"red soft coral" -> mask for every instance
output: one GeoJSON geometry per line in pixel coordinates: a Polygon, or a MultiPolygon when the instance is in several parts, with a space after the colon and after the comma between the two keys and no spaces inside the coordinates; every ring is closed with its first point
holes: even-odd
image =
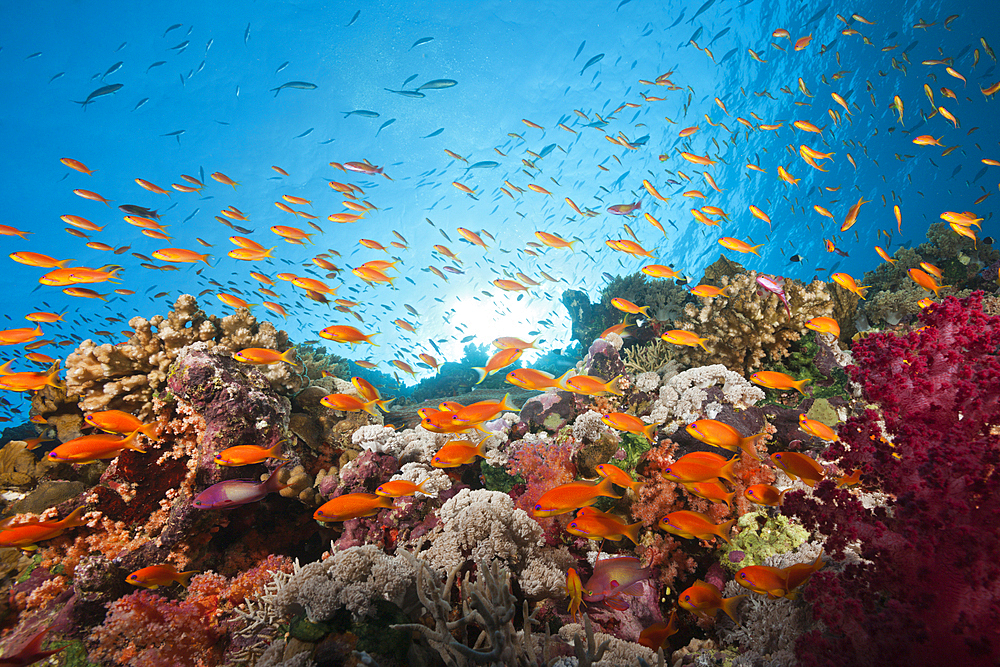
{"type": "Polygon", "coordinates": [[[848,369],[868,400],[880,407],[850,418],[840,429],[841,441],[831,444],[826,455],[846,470],[861,469],[863,485],[878,488],[894,499],[887,508],[865,509],[855,495],[825,480],[810,499],[798,491],[787,495],[782,510],[827,535],[827,550],[838,556],[851,541],[861,540],[861,555],[872,563],[849,565],[843,575],[819,572],[805,594],[828,631],[813,631],[799,640],[798,655],[803,665],[875,665],[891,655],[895,664],[983,666],[1000,664],[1000,635],[995,631],[1000,615],[1000,407],[1000,317],[988,317],[981,311],[981,291],[963,300],[951,297],[920,312],[924,327],[900,337],[888,332],[868,336],[853,345],[856,364],[848,369]]]}

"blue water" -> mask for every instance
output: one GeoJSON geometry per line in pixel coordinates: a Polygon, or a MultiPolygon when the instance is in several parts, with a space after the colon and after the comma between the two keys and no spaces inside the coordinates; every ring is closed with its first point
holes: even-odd
{"type": "Polygon", "coordinates": [[[599,295],[607,274],[630,274],[647,263],[610,250],[604,241],[627,237],[626,223],[646,248],[696,282],[721,252],[753,269],[806,280],[843,270],[858,278],[880,262],[872,247],[917,244],[941,212],[973,210],[984,219],[982,235],[994,235],[999,167],[986,167],[982,158],[999,159],[996,97],[988,99],[978,90],[1000,80],[995,62],[979,39],[1000,48],[1000,6],[995,1],[828,4],[764,1],[619,2],[245,3],[57,3],[41,15],[32,3],[5,3],[1,34],[4,223],[32,233],[27,239],[0,236],[4,253],[31,250],[92,267],[120,263],[125,269],[121,285],[88,285],[109,296],[107,302],[70,297],[36,282],[45,271],[3,259],[9,277],[0,328],[21,327],[26,312],[67,310],[66,323],[43,326],[46,338],[79,340],[100,329],[116,333],[99,341],[120,340],[119,328],[103,318],[166,313],[178,295],[212,289],[199,300],[208,313],[229,314],[209,279],[240,290],[247,301],[261,303],[249,271],[309,275],[339,286],[338,296],[359,301],[364,323],[303,298],[301,290],[275,278],[288,321],[256,306],[255,315],[271,319],[302,342],[332,323],[381,332],[378,349],[337,350],[354,358],[415,360],[433,338],[448,358],[461,358],[462,338],[539,334],[549,348],[569,344],[569,320],[558,298],[566,287],[599,295]],[[362,237],[388,246],[395,230],[407,239],[396,288],[365,286],[348,269],[387,254],[359,246],[362,237]],[[251,264],[227,258],[234,232],[213,219],[230,204],[249,214],[250,237],[275,250],[273,262],[251,264]],[[114,201],[158,208],[173,240],[146,239],[116,209],[75,196],[73,188],[92,190],[114,201]],[[284,243],[269,226],[308,224],[274,207],[283,195],[307,198],[324,232],[304,247],[284,243]],[[212,267],[185,263],[172,273],[144,269],[136,257],[168,246],[210,252],[212,267]],[[359,184],[376,210],[354,224],[333,224],[325,217],[345,210],[328,181],[359,184]],[[88,248],[59,218],[77,214],[107,227],[90,239],[131,250],[119,255],[88,248]],[[205,176],[202,194],[154,194],[138,187],[136,177],[169,189],[184,174],[205,176]],[[520,299],[489,284],[520,271],[542,283],[520,299]],[[627,219],[606,213],[607,206],[637,202],[665,225],[666,238],[640,216],[627,219]],[[573,251],[528,247],[538,229],[581,240],[573,251]],[[719,229],[700,225],[688,211],[701,203],[721,207],[731,216],[719,229]],[[337,171],[328,163],[367,160],[384,168],[390,179],[337,171]],[[926,121],[925,83],[962,124],[957,130],[939,115],[926,121]],[[723,251],[716,240],[723,235],[763,244],[760,258],[723,251]],[[824,174],[805,164],[796,153],[800,143],[834,155],[824,174]],[[720,160],[708,170],[724,192],[714,192],[680,150],[720,160]],[[437,78],[458,82],[415,99],[394,94],[411,75],[410,90],[437,78]],[[344,272],[330,280],[310,259],[329,250],[344,272]],[[459,226],[492,234],[487,252],[460,239],[459,226]],[[867,200],[855,227],[841,235],[840,222],[860,196],[867,200]],[[83,107],[74,103],[108,83],[122,88],[83,107]],[[923,60],[949,58],[968,85],[923,60]],[[911,143],[921,133],[939,137],[953,152],[911,143]],[[735,118],[782,126],[777,132],[747,131],[735,118]],[[822,137],[790,128],[795,119],[825,127],[822,137]],[[445,244],[463,260],[460,265],[432,253],[433,244],[445,244]],[[60,164],[68,156],[98,171],[89,177],[60,164]],[[669,72],[679,90],[639,83],[669,72]],[[581,219],[565,202],[565,196],[601,215],[581,219]],[[465,272],[443,281],[427,269],[447,265],[465,272]],[[670,202],[662,203],[644,192],[642,179],[649,179],[670,202]],[[391,324],[398,316],[420,325],[414,336],[391,324]],[[795,187],[777,180],[779,164],[802,181],[795,187]],[[241,183],[235,190],[208,178],[219,171],[241,183]],[[315,90],[274,89],[292,80],[315,84],[315,90]],[[748,214],[751,203],[770,215],[772,227],[748,214]],[[830,97],[836,91],[852,105],[850,119],[830,97]],[[511,198],[500,191],[505,180],[526,191],[511,198]],[[849,257],[825,252],[823,239],[832,239],[849,257]],[[894,94],[904,102],[902,124],[891,106],[894,94]],[[812,33],[812,43],[795,52],[791,42],[812,33]],[[606,140],[620,134],[637,147],[633,150],[606,140]],[[456,180],[475,190],[474,200],[451,185],[456,180]],[[706,193],[704,202],[680,195],[692,188],[706,193]],[[695,124],[700,130],[684,141],[677,132],[695,124]],[[817,203],[833,212],[834,222],[815,213],[817,203]],[[497,161],[496,168],[465,169],[480,161],[497,161]],[[792,40],[770,37],[778,27],[789,30],[792,40]],[[897,232],[892,205],[902,210],[901,234],[897,232]],[[525,189],[532,183],[551,191],[550,197],[525,189]],[[378,118],[344,114],[353,110],[375,111],[378,118]],[[468,159],[468,164],[449,158],[445,148],[468,159]],[[766,174],[746,169],[748,161],[767,169],[766,174]],[[989,191],[994,195],[974,208],[973,201],[989,191]],[[769,62],[751,60],[748,48],[769,62]],[[842,113],[836,125],[827,109],[842,113]]]}

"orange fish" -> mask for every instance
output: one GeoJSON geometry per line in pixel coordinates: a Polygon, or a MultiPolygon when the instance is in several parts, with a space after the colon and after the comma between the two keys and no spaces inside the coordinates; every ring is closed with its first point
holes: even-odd
{"type": "Polygon", "coordinates": [[[584,592],[582,581],[574,568],[569,568],[565,588],[566,594],[570,599],[568,611],[572,614],[573,620],[576,621],[585,591],[584,592]]]}
{"type": "Polygon", "coordinates": [[[18,263],[41,268],[66,268],[66,264],[73,261],[72,259],[58,260],[44,254],[26,251],[12,253],[8,256],[18,263]]]}
{"type": "Polygon", "coordinates": [[[136,430],[126,437],[117,437],[103,434],[83,436],[70,440],[56,447],[47,454],[50,461],[60,461],[83,464],[92,463],[100,459],[111,459],[116,457],[122,452],[127,449],[143,453],[147,452],[135,442],[141,430],[136,430]]]}
{"type": "Polygon", "coordinates": [[[503,411],[518,411],[518,407],[510,402],[510,395],[506,394],[501,401],[482,401],[468,405],[462,408],[455,413],[454,421],[472,424],[476,424],[491,420],[503,411]]]}
{"type": "Polygon", "coordinates": [[[755,484],[746,488],[743,495],[749,500],[757,504],[778,507],[783,499],[784,490],[779,491],[776,487],[766,484],[755,484]]]}
{"type": "Polygon", "coordinates": [[[750,211],[753,216],[767,223],[770,228],[771,222],[770,217],[760,209],[754,205],[750,205],[749,208],[750,211]]]}
{"type": "Polygon", "coordinates": [[[182,572],[178,572],[172,564],[162,564],[150,566],[134,571],[126,577],[126,583],[154,590],[162,586],[166,587],[175,582],[187,589],[191,577],[199,572],[195,570],[182,572]]]}
{"type": "MultiPolygon", "coordinates": [[[[47,374],[34,372],[6,373],[0,373],[0,389],[14,391],[37,391],[46,386],[51,386],[55,388],[60,388],[59,379],[58,380],[59,369],[57,367],[47,374]]],[[[11,361],[4,365],[5,368],[11,361]]]]}
{"type": "Polygon", "coordinates": [[[655,424],[647,424],[642,420],[635,416],[619,412],[613,412],[602,415],[602,422],[609,426],[618,430],[644,436],[652,445],[655,440],[655,433],[658,426],[655,424]]]}
{"type": "Polygon", "coordinates": [[[0,235],[13,236],[18,236],[24,239],[26,235],[32,233],[27,231],[17,229],[13,227],[6,225],[0,225],[0,235]]]}
{"type": "Polygon", "coordinates": [[[640,632],[637,643],[654,651],[664,648],[665,651],[669,648],[668,639],[679,631],[676,609],[673,609],[667,623],[655,623],[649,626],[640,632]]]}
{"type": "Polygon", "coordinates": [[[540,231],[536,231],[534,235],[546,245],[553,248],[568,248],[573,250],[573,245],[576,241],[568,241],[555,234],[540,231]]]}
{"type": "Polygon", "coordinates": [[[810,122],[798,120],[793,123],[794,127],[803,131],[820,134],[822,134],[823,128],[819,128],[810,122]]]}
{"type": "Polygon", "coordinates": [[[271,458],[286,462],[290,459],[281,457],[283,441],[280,441],[268,449],[255,445],[239,445],[228,448],[216,454],[214,460],[217,465],[228,467],[232,467],[257,464],[271,458]]]}
{"type": "Polygon", "coordinates": [[[584,395],[599,395],[605,393],[611,393],[621,396],[623,394],[619,386],[620,375],[607,382],[595,376],[581,375],[574,375],[563,381],[565,389],[573,393],[584,395]]]}
{"type": "Polygon", "coordinates": [[[428,481],[429,478],[415,484],[407,480],[398,480],[387,482],[379,486],[376,490],[376,495],[392,498],[414,495],[419,492],[427,495],[422,486],[428,481]]]}
{"type": "Polygon", "coordinates": [[[792,479],[801,478],[806,485],[812,487],[825,477],[825,472],[821,465],[809,456],[796,452],[778,452],[770,456],[772,461],[792,479]]]}
{"type": "Polygon", "coordinates": [[[631,488],[637,494],[641,486],[640,482],[633,480],[631,476],[614,464],[608,463],[604,463],[596,466],[596,470],[598,474],[611,480],[615,485],[627,488],[631,488]]]}
{"type": "Polygon", "coordinates": [[[841,232],[844,232],[856,223],[861,206],[866,203],[870,203],[870,201],[866,200],[859,198],[858,202],[851,207],[841,227],[841,232]]]}
{"type": "Polygon", "coordinates": [[[717,525],[707,514],[687,510],[681,510],[666,514],[658,523],[658,527],[665,531],[687,539],[697,538],[706,540],[713,536],[719,537],[728,544],[730,541],[728,535],[731,528],[735,523],[735,518],[717,525]]]}
{"type": "Polygon", "coordinates": [[[110,207],[109,202],[113,200],[108,200],[96,193],[88,190],[80,189],[73,190],[74,194],[87,199],[104,203],[110,207]]]}
{"type": "Polygon", "coordinates": [[[149,191],[160,194],[165,194],[169,197],[171,193],[170,193],[161,187],[150,182],[136,177],[135,182],[141,187],[149,191]]]}
{"type": "Polygon", "coordinates": [[[909,277],[920,286],[930,291],[934,292],[936,298],[939,298],[939,292],[942,286],[938,284],[933,276],[923,270],[916,268],[911,268],[908,272],[909,277]]]}
{"type": "Polygon", "coordinates": [[[284,362],[294,366],[298,365],[294,360],[296,348],[292,347],[284,352],[279,352],[265,348],[247,348],[235,353],[234,358],[241,362],[254,365],[266,365],[280,362],[284,362]]]}
{"type": "Polygon", "coordinates": [[[713,619],[720,609],[736,623],[740,624],[736,616],[736,611],[745,595],[739,595],[729,598],[723,598],[722,594],[716,586],[704,582],[699,579],[689,588],[681,592],[676,603],[699,618],[707,621],[713,619]]]}
{"type": "Polygon", "coordinates": [[[845,273],[835,273],[830,276],[836,283],[842,287],[856,294],[863,300],[865,299],[864,292],[869,286],[859,286],[851,276],[845,273]]]}
{"type": "Polygon", "coordinates": [[[815,317],[805,323],[806,329],[811,329],[820,333],[831,334],[836,337],[840,337],[840,326],[835,319],[828,317],[815,317]]]}
{"type": "Polygon", "coordinates": [[[28,551],[36,549],[37,542],[52,539],[59,536],[68,528],[82,526],[87,523],[81,519],[86,507],[80,506],[63,519],[44,521],[33,520],[26,522],[7,526],[0,531],[0,547],[15,547],[28,551]]]}
{"type": "Polygon", "coordinates": [[[706,352],[710,352],[704,343],[706,339],[699,336],[694,332],[683,330],[671,330],[662,334],[661,338],[667,342],[678,345],[694,347],[692,346],[700,345],[706,352]]]}
{"type": "Polygon", "coordinates": [[[729,491],[728,487],[720,482],[718,479],[712,479],[695,482],[688,482],[683,484],[684,488],[690,493],[694,495],[708,500],[711,502],[723,502],[731,508],[732,502],[736,495],[734,491],[729,491]]]}
{"type": "Polygon", "coordinates": [[[668,480],[680,483],[696,482],[719,478],[725,479],[735,484],[735,476],[734,469],[739,460],[738,458],[728,459],[711,452],[693,452],[683,456],[675,462],[668,465],[661,471],[662,476],[668,480]]]}
{"type": "Polygon", "coordinates": [[[618,495],[615,495],[611,480],[603,477],[598,483],[584,481],[572,482],[560,485],[544,493],[533,508],[531,513],[536,517],[547,517],[567,513],[576,509],[593,505],[599,497],[622,498],[618,495]]]}
{"type": "Polygon", "coordinates": [[[473,367],[479,376],[476,384],[482,383],[488,376],[493,374],[517,361],[524,352],[516,348],[509,348],[500,351],[493,355],[488,361],[485,367],[473,367]]]}
{"type": "Polygon", "coordinates": [[[768,388],[781,390],[796,389],[805,396],[807,395],[803,388],[806,383],[811,381],[808,378],[798,381],[784,373],[773,371],[760,371],[752,374],[750,380],[755,384],[768,388]]]}
{"type": "Polygon", "coordinates": [[[25,343],[33,340],[43,335],[39,325],[33,328],[19,328],[4,330],[0,331],[0,345],[8,345],[25,343]]]}
{"type": "Polygon", "coordinates": [[[566,529],[569,533],[593,540],[608,539],[618,542],[625,536],[634,543],[638,544],[639,531],[642,526],[642,521],[631,524],[626,524],[619,518],[611,514],[605,513],[588,506],[580,509],[576,516],[569,524],[566,529]]]}
{"type": "Polygon", "coordinates": [[[575,371],[572,369],[565,374],[560,378],[556,378],[552,375],[548,373],[529,368],[522,368],[509,372],[506,377],[506,382],[522,388],[533,391],[544,391],[551,388],[562,388],[562,383],[568,374],[575,371]]]}
{"type": "Polygon", "coordinates": [[[622,298],[613,298],[611,301],[611,305],[620,311],[631,314],[638,314],[640,313],[649,318],[648,311],[649,306],[644,306],[640,307],[632,302],[622,298]]]}
{"type": "Polygon", "coordinates": [[[380,413],[372,407],[378,404],[378,400],[365,401],[351,394],[334,393],[326,396],[320,400],[320,404],[335,410],[347,412],[356,412],[362,410],[378,418],[380,413]]]}
{"type": "Polygon", "coordinates": [[[333,498],[314,512],[314,520],[325,522],[340,522],[352,519],[374,516],[382,509],[394,509],[393,499],[389,497],[366,493],[350,493],[333,498]]]}
{"type": "Polygon", "coordinates": [[[325,328],[319,332],[320,337],[337,342],[349,343],[353,346],[354,344],[367,343],[375,345],[370,339],[379,333],[364,334],[359,330],[354,327],[347,325],[334,325],[325,328]]]}
{"type": "Polygon", "coordinates": [[[766,432],[761,432],[750,436],[744,437],[733,427],[725,423],[709,419],[702,419],[689,424],[685,429],[691,436],[704,443],[731,451],[741,450],[753,459],[760,460],[755,447],[757,443],[767,436],[766,432]]]}
{"type": "Polygon", "coordinates": [[[800,429],[813,436],[823,440],[832,442],[838,440],[838,435],[828,426],[821,422],[807,418],[805,414],[800,414],[799,419],[800,429]]]}
{"type": "Polygon", "coordinates": [[[470,442],[465,440],[451,440],[441,447],[432,459],[431,466],[438,468],[445,468],[456,467],[473,462],[476,457],[485,458],[485,444],[492,435],[486,435],[479,443],[474,445],[470,442]]]}
{"type": "Polygon", "coordinates": [[[152,257],[164,261],[179,263],[190,263],[202,261],[211,266],[208,260],[210,254],[200,254],[190,250],[179,248],[165,248],[157,250],[152,253],[152,257]]]}
{"type": "Polygon", "coordinates": [[[156,432],[157,422],[145,424],[137,418],[129,413],[117,410],[108,410],[85,414],[85,421],[89,424],[104,431],[121,435],[126,435],[138,431],[150,439],[157,439],[156,432]]]}
{"type": "Polygon", "coordinates": [[[239,182],[236,182],[224,174],[220,172],[215,172],[211,174],[211,178],[221,183],[233,186],[235,191],[236,186],[240,184],[239,182]]]}
{"type": "Polygon", "coordinates": [[[90,175],[96,171],[89,169],[86,165],[79,161],[71,158],[61,158],[60,162],[66,166],[85,174],[90,175]]]}
{"type": "Polygon", "coordinates": [[[655,278],[676,278],[681,277],[679,273],[673,269],[667,266],[653,264],[645,266],[640,270],[645,274],[655,278]]]}

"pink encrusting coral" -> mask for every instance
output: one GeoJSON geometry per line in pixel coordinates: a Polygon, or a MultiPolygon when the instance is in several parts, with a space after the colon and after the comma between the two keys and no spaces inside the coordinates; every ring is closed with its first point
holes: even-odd
{"type": "Polygon", "coordinates": [[[853,345],[856,364],[848,369],[868,400],[878,406],[850,419],[839,430],[841,440],[832,444],[825,455],[845,470],[861,470],[862,486],[889,494],[888,505],[867,509],[855,495],[824,480],[809,499],[801,491],[787,494],[783,511],[827,535],[826,551],[838,558],[858,540],[862,561],[848,565],[842,574],[819,572],[806,592],[817,618],[827,626],[804,635],[798,643],[798,656],[803,665],[874,665],[890,654],[896,664],[986,666],[1000,663],[1000,635],[995,631],[1000,614],[1000,412],[1000,318],[983,314],[981,291],[961,300],[951,297],[920,312],[923,327],[901,336],[891,333],[870,334],[853,345]]]}

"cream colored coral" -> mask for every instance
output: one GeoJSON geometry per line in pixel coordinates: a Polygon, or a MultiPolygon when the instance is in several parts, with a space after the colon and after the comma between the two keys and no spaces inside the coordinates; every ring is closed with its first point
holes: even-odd
{"type": "Polygon", "coordinates": [[[674,376],[663,385],[649,415],[642,418],[647,423],[665,423],[664,432],[672,432],[681,426],[702,418],[714,418],[722,408],[721,404],[708,402],[708,388],[720,387],[723,400],[737,409],[746,409],[765,397],[764,391],[721,364],[688,369],[674,376]]]}
{"type": "MultiPolygon", "coordinates": [[[[593,663],[596,667],[619,667],[637,665],[640,657],[651,665],[656,659],[656,654],[649,649],[639,644],[620,639],[611,635],[599,632],[593,632],[594,638],[598,646],[607,641],[607,647],[600,660],[593,663]]],[[[585,630],[583,626],[577,623],[568,623],[559,628],[558,636],[569,645],[573,643],[576,637],[585,637],[585,630]]]]}

